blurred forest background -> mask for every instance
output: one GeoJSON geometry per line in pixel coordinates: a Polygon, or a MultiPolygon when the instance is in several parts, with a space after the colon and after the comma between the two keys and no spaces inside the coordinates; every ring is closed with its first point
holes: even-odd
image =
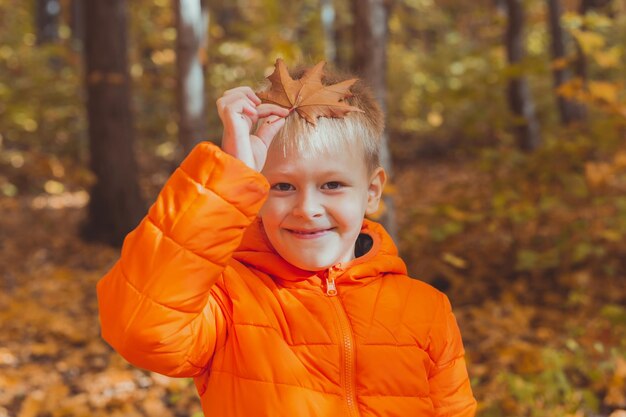
{"type": "Polygon", "coordinates": [[[219,141],[221,130],[214,103],[224,90],[243,84],[258,86],[280,56],[290,65],[326,59],[334,67],[354,70],[373,85],[387,112],[388,166],[393,173],[381,219],[391,225],[412,275],[435,285],[451,297],[464,337],[472,382],[479,404],[479,416],[625,417],[626,401],[626,0],[235,0],[89,0],[0,0],[0,417],[129,416],[202,416],[193,384],[132,368],[99,339],[94,285],[118,257],[120,239],[135,225],[172,171],[197,140],[219,141]]]}

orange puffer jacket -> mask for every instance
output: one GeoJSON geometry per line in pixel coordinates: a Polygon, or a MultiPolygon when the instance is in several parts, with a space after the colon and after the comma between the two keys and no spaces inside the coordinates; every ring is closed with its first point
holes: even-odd
{"type": "Polygon", "coordinates": [[[389,236],[380,225],[365,220],[361,235],[370,237],[371,250],[346,265],[315,273],[300,270],[284,261],[270,246],[256,217],[269,189],[264,177],[207,142],[197,146],[170,178],[140,225],[126,237],[119,260],[97,286],[103,337],[133,365],[176,377],[194,377],[206,417],[246,416],[298,417],[343,416],[473,416],[476,404],[470,388],[460,334],[446,296],[424,283],[407,277],[406,268],[389,236]],[[337,291],[334,296],[326,284],[334,279],[337,291]]]}

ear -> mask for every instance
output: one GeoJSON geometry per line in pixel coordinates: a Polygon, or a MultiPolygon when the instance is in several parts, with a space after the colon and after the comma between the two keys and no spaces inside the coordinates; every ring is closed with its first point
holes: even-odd
{"type": "Polygon", "coordinates": [[[366,210],[366,214],[369,215],[376,213],[378,210],[379,204],[387,177],[385,170],[381,167],[378,167],[373,173],[370,178],[368,189],[368,196],[366,210]]]}

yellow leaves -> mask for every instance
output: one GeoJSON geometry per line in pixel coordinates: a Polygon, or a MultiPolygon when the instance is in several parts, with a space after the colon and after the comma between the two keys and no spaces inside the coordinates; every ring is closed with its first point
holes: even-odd
{"type": "Polygon", "coordinates": [[[604,47],[606,43],[605,38],[601,35],[597,33],[589,31],[585,31],[577,29],[571,31],[572,35],[576,40],[585,54],[589,54],[604,47]]]}
{"type": "Polygon", "coordinates": [[[6,178],[2,176],[0,176],[0,193],[5,196],[8,197],[15,197],[19,191],[17,187],[12,183],[6,180],[6,178]]]}
{"type": "Polygon", "coordinates": [[[169,42],[173,42],[175,41],[177,37],[177,33],[176,28],[172,27],[168,27],[170,28],[165,28],[162,33],[162,35],[163,39],[169,42]]]}
{"type": "MultiPolygon", "coordinates": [[[[602,29],[608,27],[612,24],[611,20],[604,16],[596,14],[585,15],[584,22],[580,20],[570,29],[570,33],[576,41],[580,49],[585,56],[592,59],[598,67],[605,69],[614,69],[620,67],[622,59],[623,45],[608,46],[606,35],[593,29],[602,29]]],[[[590,80],[584,84],[580,79],[575,78],[563,84],[557,89],[557,93],[565,98],[588,104],[595,104],[605,112],[620,115],[626,119],[626,105],[624,101],[624,83],[620,81],[590,80]]],[[[564,58],[552,62],[553,69],[563,69],[569,67],[572,59],[564,58]]],[[[570,19],[570,23],[574,21],[570,19]]]]}
{"type": "Polygon", "coordinates": [[[167,408],[160,397],[156,395],[151,391],[146,398],[142,403],[142,407],[145,412],[147,416],[172,417],[173,413],[167,408]]]}
{"type": "Polygon", "coordinates": [[[464,259],[460,257],[449,252],[445,252],[442,256],[442,260],[446,263],[458,269],[465,269],[467,266],[467,261],[464,259]]]}
{"type": "Polygon", "coordinates": [[[31,202],[31,207],[36,210],[49,209],[58,210],[66,208],[81,208],[86,206],[89,200],[89,195],[87,191],[83,190],[79,190],[75,192],[67,192],[61,191],[57,193],[49,193],[56,189],[50,189],[50,191],[47,190],[50,195],[40,195],[33,198],[31,202]]]}
{"type": "Polygon", "coordinates": [[[58,29],[59,38],[65,40],[69,39],[72,33],[72,31],[70,27],[66,25],[60,25],[58,29]]]}
{"type": "MultiPolygon", "coordinates": [[[[0,297],[0,322],[4,323],[0,337],[0,417],[7,406],[12,416],[23,417],[46,415],[52,417],[91,417],[98,414],[90,407],[92,402],[84,392],[70,393],[69,384],[61,377],[68,378],[76,388],[83,390],[87,380],[94,380],[93,375],[85,374],[85,368],[95,363],[94,359],[106,357],[112,353],[99,338],[94,308],[82,304],[93,299],[85,294],[92,294],[96,275],[67,267],[55,267],[45,261],[49,254],[39,250],[29,263],[27,257],[21,261],[29,264],[30,275],[15,272],[15,266],[21,264],[17,258],[8,276],[14,276],[19,286],[11,290],[9,299],[0,297]],[[23,401],[15,401],[21,397],[25,397],[23,401]]],[[[99,366],[106,367],[108,361],[102,360],[99,366]]],[[[30,235],[31,245],[36,231],[32,231],[30,235]]],[[[49,247],[55,246],[54,240],[50,237],[49,247]]],[[[81,256],[80,251],[74,251],[76,255],[81,256]]]]}
{"type": "Polygon", "coordinates": [[[280,56],[289,61],[294,62],[299,62],[303,60],[302,50],[298,47],[297,43],[282,37],[280,37],[273,42],[271,51],[268,51],[268,56],[280,56]]]}
{"type": "Polygon", "coordinates": [[[37,121],[35,120],[35,116],[25,111],[18,111],[12,114],[12,119],[13,123],[14,123],[20,127],[25,131],[31,133],[36,132],[39,126],[37,121]]]}
{"type": "Polygon", "coordinates": [[[511,344],[506,346],[498,352],[501,361],[511,364],[513,368],[517,373],[524,374],[534,374],[540,372],[544,369],[545,365],[542,354],[542,347],[540,346],[521,341],[517,341],[515,344],[511,344]]]}
{"type": "Polygon", "coordinates": [[[171,64],[175,61],[176,57],[175,51],[171,48],[166,48],[164,49],[155,51],[151,54],[151,58],[152,62],[158,66],[162,66],[166,65],[171,64]]]}
{"type": "Polygon", "coordinates": [[[20,410],[17,417],[37,417],[41,410],[44,402],[45,396],[43,392],[39,390],[30,393],[22,403],[20,410]]]}
{"type": "Polygon", "coordinates": [[[65,190],[65,186],[61,182],[53,180],[49,180],[45,182],[44,186],[44,190],[49,194],[56,195],[61,194],[65,190]]]}
{"type": "Polygon", "coordinates": [[[133,80],[137,80],[141,78],[142,77],[144,73],[144,69],[142,65],[138,63],[135,63],[130,66],[130,74],[133,79],[133,80]]]}
{"type": "Polygon", "coordinates": [[[579,14],[568,11],[563,14],[561,19],[564,26],[571,29],[574,28],[579,28],[582,26],[583,22],[582,16],[579,14]]]}
{"type": "Polygon", "coordinates": [[[57,343],[53,341],[49,341],[44,343],[34,343],[30,345],[30,355],[37,358],[46,357],[55,357],[59,352],[59,347],[57,343]]]}
{"type": "Polygon", "coordinates": [[[54,177],[59,178],[61,178],[65,176],[65,169],[59,158],[55,156],[51,156],[48,160],[48,163],[50,167],[50,170],[54,177]]]}
{"type": "Polygon", "coordinates": [[[590,188],[598,188],[603,187],[613,182],[614,178],[614,173],[611,165],[605,162],[587,162],[585,165],[585,177],[590,188]]]}
{"type": "Polygon", "coordinates": [[[444,121],[443,115],[439,112],[435,111],[430,111],[427,116],[427,123],[433,127],[438,127],[442,125],[444,121]]]}
{"type": "Polygon", "coordinates": [[[607,230],[603,230],[599,232],[599,236],[603,239],[609,242],[616,243],[618,243],[622,241],[624,237],[621,233],[615,230],[611,230],[609,229],[607,230]]]}
{"type": "Polygon", "coordinates": [[[4,347],[0,347],[0,366],[11,366],[16,365],[18,361],[15,355],[8,349],[4,347]]]}
{"type": "Polygon", "coordinates": [[[579,78],[573,78],[562,84],[556,89],[557,94],[567,99],[575,99],[579,101],[584,101],[583,84],[582,80],[579,78]]]}
{"type": "Polygon", "coordinates": [[[155,155],[156,155],[166,160],[171,161],[174,159],[176,151],[176,143],[172,141],[167,141],[158,145],[155,150],[155,155]]]}
{"type": "Polygon", "coordinates": [[[593,56],[597,64],[602,68],[616,68],[621,64],[622,51],[621,47],[617,46],[605,50],[602,50],[594,52],[593,56]]]}
{"type": "Polygon", "coordinates": [[[626,171],[626,151],[618,151],[615,155],[612,163],[615,169],[619,170],[623,170],[626,171]]]}
{"type": "Polygon", "coordinates": [[[604,400],[607,405],[614,407],[619,407],[626,408],[626,359],[622,357],[618,357],[616,360],[615,368],[608,386],[608,390],[604,400]]]}
{"type": "Polygon", "coordinates": [[[95,407],[102,408],[112,401],[116,400],[122,402],[132,398],[137,387],[133,373],[127,370],[120,370],[112,369],[96,374],[92,374],[84,380],[84,388],[88,395],[90,404],[95,407]]]}
{"type": "Polygon", "coordinates": [[[4,45],[0,47],[0,60],[8,60],[13,56],[16,54],[15,50],[9,46],[8,45],[4,45]]]}
{"type": "Polygon", "coordinates": [[[23,36],[22,40],[24,44],[25,45],[29,47],[34,46],[36,42],[36,35],[33,33],[25,33],[23,36]]]}
{"type": "Polygon", "coordinates": [[[593,189],[599,189],[607,187],[626,187],[626,151],[618,151],[611,161],[585,162],[585,178],[589,187],[593,189]]]}
{"type": "Polygon", "coordinates": [[[584,14],[584,22],[587,28],[594,30],[602,30],[610,28],[613,24],[613,20],[609,17],[605,15],[594,12],[584,14]]]}
{"type": "Polygon", "coordinates": [[[623,102],[624,83],[619,82],[595,81],[591,80],[585,83],[579,78],[573,78],[559,86],[556,90],[557,94],[567,99],[589,104],[595,104],[600,108],[607,112],[620,114],[626,118],[626,107],[623,102]]]}
{"type": "Polygon", "coordinates": [[[448,204],[441,207],[442,212],[448,217],[453,220],[461,222],[467,221],[471,215],[466,212],[461,210],[457,207],[453,205],[448,204]]]}
{"type": "Polygon", "coordinates": [[[87,405],[85,394],[74,395],[70,395],[70,388],[56,376],[50,377],[50,382],[44,386],[32,387],[26,391],[27,393],[26,397],[20,406],[17,415],[19,417],[37,417],[43,415],[54,417],[63,417],[67,416],[82,417],[91,416],[89,407],[87,405]]]}
{"type": "Polygon", "coordinates": [[[602,100],[608,103],[615,103],[618,101],[621,90],[619,87],[619,84],[615,83],[599,81],[589,81],[588,86],[589,92],[591,97],[597,99],[602,100]]]}
{"type": "Polygon", "coordinates": [[[568,67],[570,63],[569,59],[565,58],[560,58],[553,60],[551,63],[551,69],[556,70],[564,69],[568,67]]]}
{"type": "Polygon", "coordinates": [[[583,48],[588,47],[593,47],[598,46],[601,42],[597,37],[602,37],[601,33],[613,25],[613,20],[607,16],[594,12],[583,15],[567,12],[563,16],[562,21],[564,25],[580,44],[583,48]],[[595,35],[589,36],[582,34],[584,32],[593,34],[595,35]]]}
{"type": "Polygon", "coordinates": [[[384,187],[383,191],[383,195],[387,195],[392,196],[397,194],[398,192],[398,190],[397,186],[393,183],[389,182],[387,182],[384,187]]]}

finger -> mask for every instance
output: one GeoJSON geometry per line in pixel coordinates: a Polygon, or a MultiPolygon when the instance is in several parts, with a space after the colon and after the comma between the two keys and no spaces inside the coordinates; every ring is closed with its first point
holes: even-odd
{"type": "Polygon", "coordinates": [[[233,95],[237,95],[237,94],[245,96],[249,98],[253,102],[257,105],[261,104],[261,100],[250,87],[246,86],[241,86],[226,91],[223,96],[233,95]]]}
{"type": "Polygon", "coordinates": [[[259,115],[257,109],[253,104],[249,103],[245,103],[242,107],[241,112],[246,115],[253,118],[258,119],[259,115]]]}
{"type": "Polygon", "coordinates": [[[258,136],[268,148],[276,134],[285,124],[285,118],[272,115],[265,119],[263,123],[261,123],[255,135],[258,136]]]}
{"type": "Polygon", "coordinates": [[[223,121],[225,117],[231,117],[237,115],[241,115],[254,116],[255,120],[259,117],[256,109],[256,105],[247,98],[240,96],[234,96],[234,99],[230,98],[226,98],[218,104],[218,114],[223,121]]]}
{"type": "Polygon", "coordinates": [[[224,96],[236,93],[241,93],[245,94],[248,92],[253,92],[253,90],[248,86],[239,86],[234,88],[226,90],[223,94],[224,96]]]}
{"type": "Polygon", "coordinates": [[[222,109],[228,106],[236,105],[236,103],[241,102],[247,102],[256,107],[257,103],[252,100],[246,95],[241,92],[234,92],[232,93],[221,97],[217,101],[217,105],[218,109],[222,109]]]}
{"type": "Polygon", "coordinates": [[[273,104],[269,103],[265,103],[257,106],[258,115],[262,118],[267,117],[273,115],[280,117],[284,117],[288,116],[290,112],[289,109],[273,104]]]}

